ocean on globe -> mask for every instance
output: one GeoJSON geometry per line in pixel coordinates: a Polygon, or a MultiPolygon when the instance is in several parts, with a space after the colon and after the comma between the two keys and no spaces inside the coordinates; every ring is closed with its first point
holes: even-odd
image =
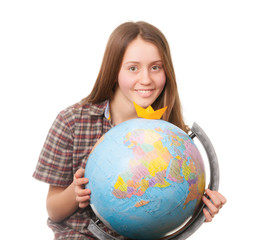
{"type": "Polygon", "coordinates": [[[85,187],[91,189],[91,195],[90,204],[93,210],[103,223],[119,234],[132,239],[157,239],[163,237],[184,224],[194,213],[200,205],[205,186],[205,172],[202,157],[192,139],[183,131],[171,123],[161,120],[152,120],[137,118],[122,123],[112,128],[98,141],[90,155],[85,170],[85,175],[90,181],[85,187]]]}

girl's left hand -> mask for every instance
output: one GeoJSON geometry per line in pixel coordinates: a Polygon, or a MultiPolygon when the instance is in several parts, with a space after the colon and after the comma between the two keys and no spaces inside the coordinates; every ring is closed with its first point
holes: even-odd
{"type": "Polygon", "coordinates": [[[218,214],[219,211],[226,202],[227,201],[225,197],[218,192],[207,189],[206,188],[205,192],[209,199],[207,197],[203,196],[202,199],[205,204],[208,208],[209,209],[204,208],[203,211],[204,214],[206,219],[205,221],[207,222],[211,222],[215,215],[218,214]]]}

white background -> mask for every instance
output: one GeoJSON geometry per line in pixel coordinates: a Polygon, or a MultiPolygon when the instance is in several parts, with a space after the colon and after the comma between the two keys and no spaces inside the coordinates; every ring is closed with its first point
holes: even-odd
{"type": "Polygon", "coordinates": [[[120,24],[126,21],[144,20],[158,27],[166,36],[170,45],[186,122],[191,126],[194,120],[204,129],[214,144],[219,160],[221,174],[219,191],[229,200],[211,224],[205,224],[188,239],[264,239],[268,232],[268,144],[268,117],[269,43],[269,9],[267,1],[254,0],[198,1],[129,0],[68,1],[49,1],[16,1],[8,0],[0,2],[0,92],[1,116],[0,120],[1,158],[1,195],[0,199],[1,233],[7,239],[52,239],[53,235],[46,225],[47,216],[45,202],[48,186],[33,179],[32,175],[48,131],[58,112],[70,105],[79,101],[90,92],[99,70],[105,46],[110,33],[120,24]]]}

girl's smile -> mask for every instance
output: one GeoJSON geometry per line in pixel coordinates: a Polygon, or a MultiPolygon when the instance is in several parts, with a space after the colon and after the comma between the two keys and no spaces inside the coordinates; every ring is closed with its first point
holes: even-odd
{"type": "Polygon", "coordinates": [[[154,89],[135,89],[135,90],[142,98],[146,98],[151,96],[151,95],[154,91],[154,89]]]}

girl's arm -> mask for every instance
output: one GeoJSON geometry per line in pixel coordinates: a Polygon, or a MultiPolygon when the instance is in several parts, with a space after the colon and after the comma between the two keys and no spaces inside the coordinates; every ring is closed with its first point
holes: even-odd
{"type": "Polygon", "coordinates": [[[50,185],[47,197],[47,211],[50,219],[55,222],[59,222],[63,220],[69,216],[76,211],[78,207],[84,208],[84,207],[88,206],[90,197],[90,189],[84,189],[84,185],[88,182],[88,178],[84,178],[84,169],[80,169],[75,173],[73,182],[67,188],[55,186],[50,185]]]}

